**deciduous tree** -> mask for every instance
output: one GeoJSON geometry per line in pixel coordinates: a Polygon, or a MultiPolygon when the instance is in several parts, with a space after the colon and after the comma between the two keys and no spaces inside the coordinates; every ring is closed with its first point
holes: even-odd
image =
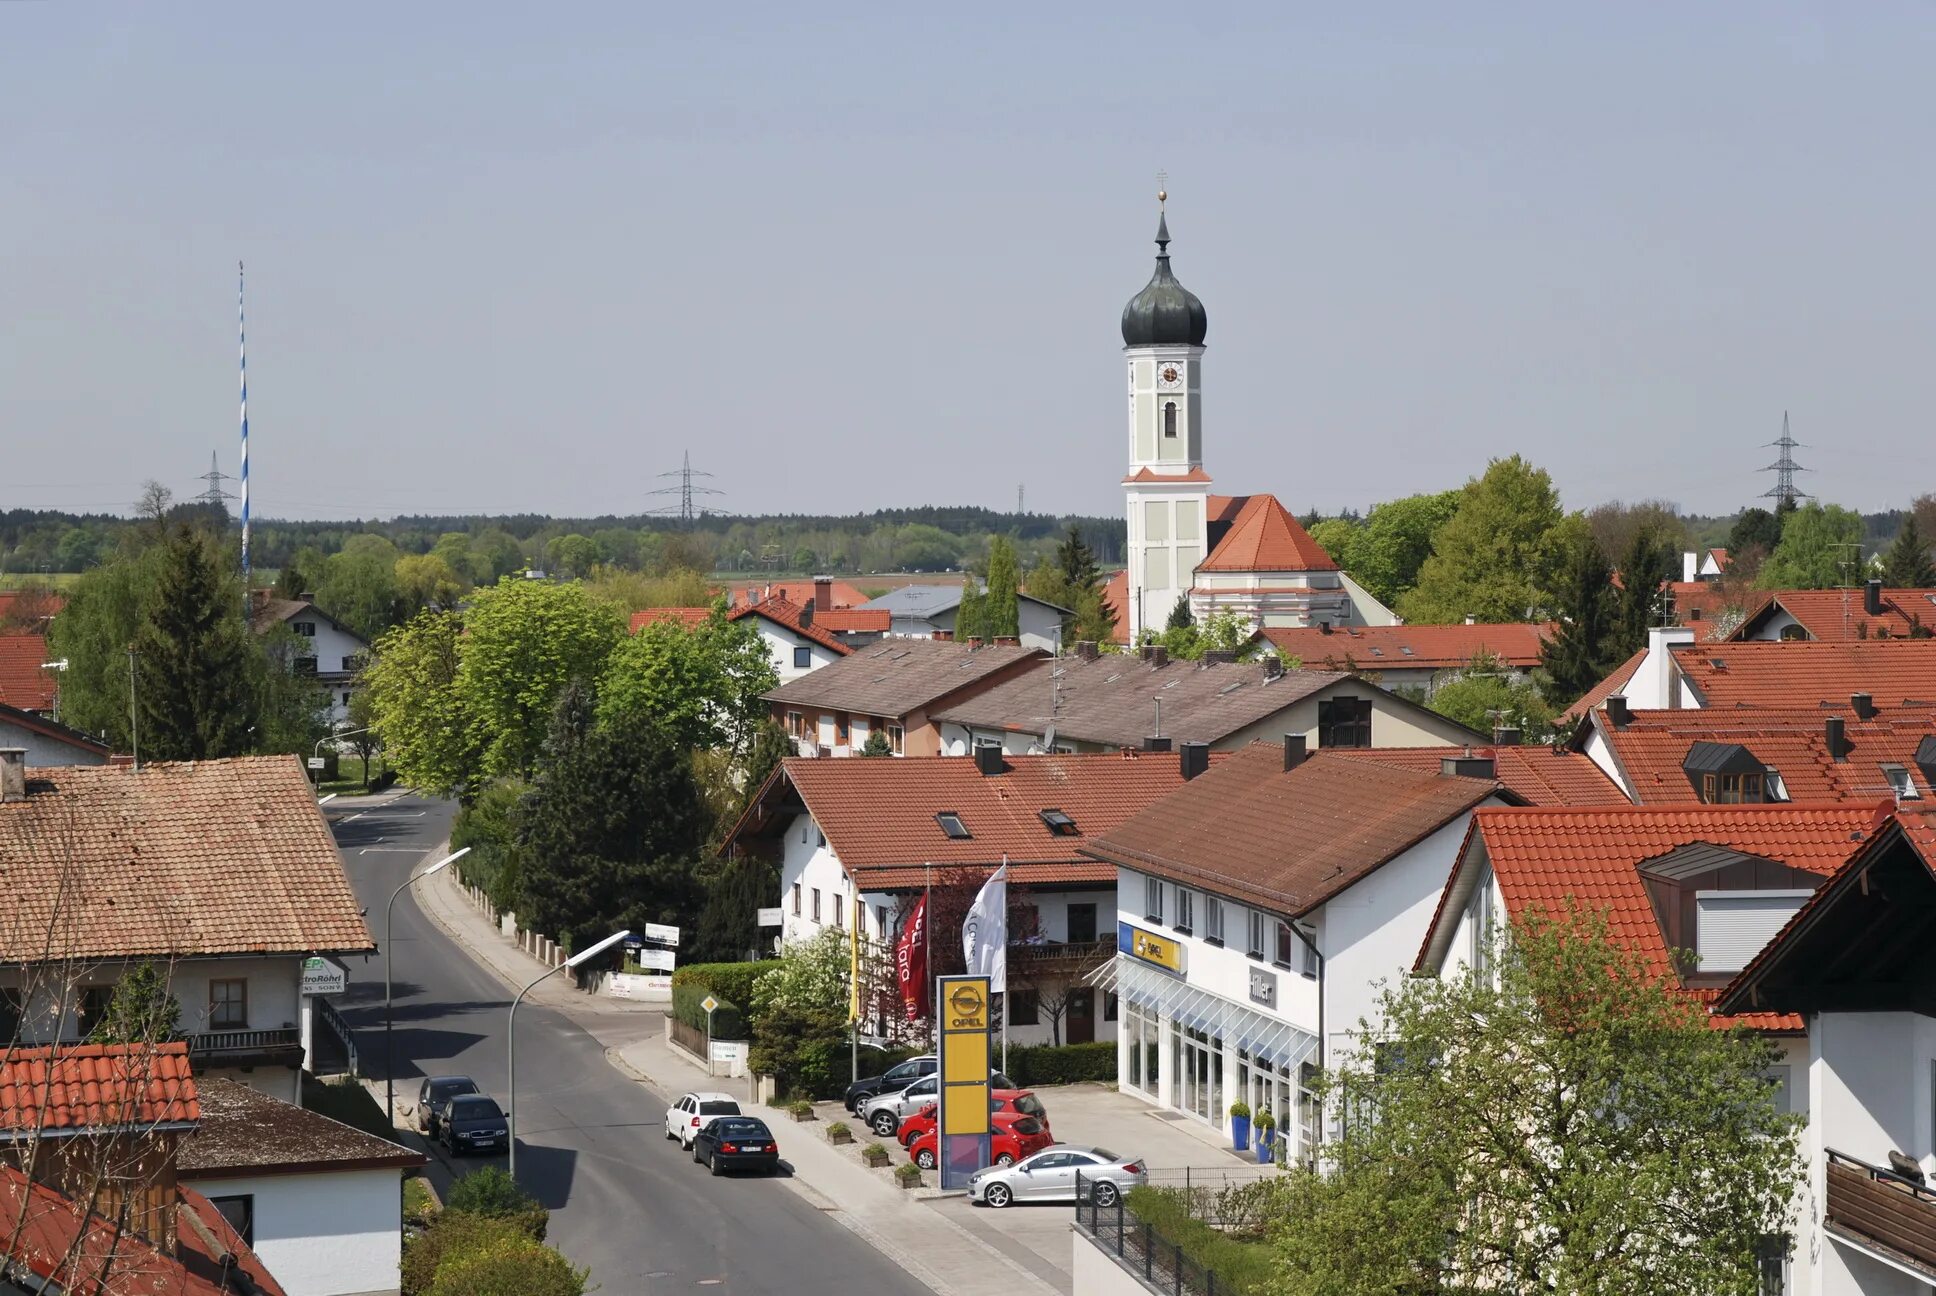
{"type": "Polygon", "coordinates": [[[480,758],[480,743],[470,717],[467,695],[459,683],[464,629],[462,618],[454,612],[425,612],[380,637],[360,681],[372,721],[382,739],[392,767],[412,786],[445,796],[475,782],[480,758]]]}
{"type": "Polygon", "coordinates": [[[706,620],[690,630],[675,620],[652,621],[615,647],[599,688],[600,714],[608,719],[624,711],[650,715],[678,742],[688,748],[721,748],[738,755],[748,749],[754,732],[769,710],[761,697],[778,685],[778,675],[754,619],[727,620],[724,602],[716,603],[706,620]]]}
{"type": "Polygon", "coordinates": [[[351,537],[339,552],[329,557],[314,591],[319,605],[365,638],[372,638],[397,623],[403,613],[396,570],[400,555],[395,545],[383,536],[365,534],[351,537]]]}
{"type": "Polygon", "coordinates": [[[1782,522],[1781,540],[1761,570],[1758,583],[1767,589],[1802,589],[1831,588],[1855,582],[1861,571],[1863,524],[1860,514],[1836,505],[1823,505],[1814,501],[1789,511],[1782,522]]]}
{"type": "Polygon", "coordinates": [[[614,609],[589,597],[581,584],[508,579],[476,593],[464,618],[465,632],[456,684],[473,745],[480,751],[478,773],[484,777],[531,773],[557,700],[568,681],[598,681],[613,650],[625,636],[625,622],[614,609]]]}
{"type": "Polygon", "coordinates": [[[1549,474],[1516,455],[1491,462],[1484,474],[1464,486],[1457,511],[1433,536],[1433,553],[1421,566],[1417,586],[1400,600],[1399,609],[1409,621],[1420,623],[1455,623],[1470,615],[1482,622],[1522,621],[1545,607],[1570,534],[1549,474]]]}
{"type": "Polygon", "coordinates": [[[1382,503],[1372,507],[1362,531],[1353,544],[1346,570],[1380,601],[1392,606],[1417,583],[1420,569],[1431,553],[1434,535],[1456,512],[1463,492],[1451,490],[1437,493],[1416,495],[1382,503]]]}
{"type": "Polygon", "coordinates": [[[1553,710],[1534,683],[1526,679],[1513,680],[1492,656],[1481,654],[1465,667],[1457,677],[1439,684],[1428,701],[1430,709],[1482,734],[1489,734],[1498,726],[1518,727],[1526,739],[1536,742],[1546,739],[1552,731],[1553,710]]]}

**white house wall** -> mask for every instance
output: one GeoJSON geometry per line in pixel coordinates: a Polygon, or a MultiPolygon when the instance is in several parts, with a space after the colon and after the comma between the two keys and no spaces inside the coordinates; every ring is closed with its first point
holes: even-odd
{"type": "Polygon", "coordinates": [[[781,684],[800,678],[837,659],[840,655],[827,647],[776,625],[762,617],[754,617],[781,684]],[[796,648],[808,649],[809,665],[802,667],[795,664],[796,648]]]}
{"type": "Polygon", "coordinates": [[[809,939],[833,921],[832,896],[843,897],[843,907],[853,898],[848,876],[809,815],[796,815],[786,828],[781,866],[782,939],[787,942],[809,939]],[[820,918],[814,919],[813,894],[816,888],[820,893],[820,918]],[[800,895],[799,913],[795,914],[794,899],[796,884],[800,895]]]}
{"type": "Polygon", "coordinates": [[[371,1170],[196,1180],[186,1176],[180,1182],[210,1198],[248,1195],[253,1198],[254,1224],[253,1249],[289,1296],[364,1296],[371,1293],[394,1293],[400,1289],[401,1217],[401,1172],[394,1168],[371,1170]]]}
{"type": "Polygon", "coordinates": [[[0,719],[0,747],[25,749],[25,765],[38,768],[68,766],[98,766],[108,763],[105,755],[50,738],[28,727],[0,719]]]}

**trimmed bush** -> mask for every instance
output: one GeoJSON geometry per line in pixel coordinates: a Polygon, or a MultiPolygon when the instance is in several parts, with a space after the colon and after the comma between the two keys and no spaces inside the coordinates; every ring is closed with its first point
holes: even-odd
{"type": "MultiPolygon", "coordinates": [[[[754,1003],[753,984],[760,976],[781,966],[781,960],[769,959],[750,962],[693,964],[676,968],[672,977],[675,1008],[678,1004],[682,987],[695,986],[701,990],[692,1000],[695,1005],[709,991],[724,1003],[736,1006],[745,1018],[747,1008],[754,1003]]],[[[696,1021],[686,1022],[698,1029],[705,1029],[704,1014],[701,1010],[696,1021]]],[[[717,1029],[718,1019],[716,1014],[716,1035],[720,1038],[747,1038],[746,1034],[728,1035],[717,1029]]]]}
{"type": "Polygon", "coordinates": [[[695,1030],[704,1031],[708,1028],[707,1014],[702,1003],[710,995],[719,1002],[712,1016],[712,1030],[714,1039],[747,1039],[746,1023],[738,1003],[718,991],[703,984],[679,985],[675,979],[672,990],[672,1010],[675,1018],[695,1030]]]}
{"type": "Polygon", "coordinates": [[[1267,1244],[1239,1239],[1205,1222],[1192,1211],[1189,1197],[1180,1189],[1143,1186],[1130,1189],[1124,1200],[1130,1215],[1149,1225],[1157,1237],[1181,1249],[1189,1260],[1215,1275],[1216,1289],[1248,1294],[1266,1292],[1278,1269],[1273,1250],[1267,1244]]]}
{"type": "Polygon", "coordinates": [[[506,1171],[494,1166],[486,1166],[463,1175],[453,1183],[446,1202],[447,1211],[509,1221],[534,1240],[543,1241],[548,1228],[548,1211],[532,1196],[516,1184],[506,1171]]]}
{"type": "Polygon", "coordinates": [[[497,1236],[475,1248],[445,1254],[427,1296],[584,1296],[587,1271],[571,1266],[560,1253],[521,1234],[497,1236]]]}
{"type": "Polygon", "coordinates": [[[401,1291],[404,1296],[429,1296],[444,1258],[479,1250],[498,1238],[517,1237],[531,1239],[513,1220],[446,1210],[437,1215],[424,1232],[409,1239],[403,1247],[401,1261],[401,1291]]]}
{"type": "Polygon", "coordinates": [[[1114,1082],[1117,1077],[1117,1044],[1113,1041],[1068,1045],[1035,1045],[1009,1048],[1007,1073],[1021,1088],[1092,1081],[1114,1082]]]}
{"type": "Polygon", "coordinates": [[[420,1175],[414,1175],[404,1181],[402,1211],[405,1222],[420,1227],[425,1227],[431,1222],[439,1209],[434,1193],[427,1179],[420,1175]]]}

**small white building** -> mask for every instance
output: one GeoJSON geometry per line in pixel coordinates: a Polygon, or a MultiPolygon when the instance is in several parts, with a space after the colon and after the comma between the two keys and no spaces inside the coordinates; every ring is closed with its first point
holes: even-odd
{"type": "Polygon", "coordinates": [[[357,676],[370,651],[371,643],[315,604],[313,595],[305,593],[292,600],[273,597],[267,590],[255,592],[250,625],[259,636],[285,626],[299,642],[285,666],[299,676],[313,678],[328,694],[328,721],[334,728],[347,726],[350,703],[357,676]]]}
{"type": "MultiPolygon", "coordinates": [[[[951,584],[909,584],[860,605],[859,612],[886,613],[888,637],[921,638],[957,638],[957,618],[965,587],[951,584]]],[[[1019,642],[1022,646],[1053,653],[1061,648],[1063,621],[1070,611],[1022,592],[1017,595],[1019,642]]]]}
{"type": "Polygon", "coordinates": [[[58,723],[43,715],[0,704],[0,750],[15,750],[24,753],[25,764],[34,767],[107,764],[111,757],[110,747],[85,734],[58,723]]]}
{"type": "Polygon", "coordinates": [[[1353,1047],[1360,1018],[1375,1017],[1379,984],[1406,973],[1475,809],[1518,799],[1494,777],[1492,760],[1454,756],[1431,774],[1335,753],[1305,758],[1301,741],[1278,746],[1253,745],[1088,845],[1084,853],[1118,866],[1119,1085],[1124,1091],[1224,1130],[1232,1102],[1273,1111],[1295,1157],[1309,1156],[1321,1138],[1323,1123],[1309,1085],[1318,1068],[1353,1047]]]}
{"type": "Polygon", "coordinates": [[[178,1144],[178,1182],[204,1195],[268,1267],[289,1296],[371,1296],[399,1291],[402,1241],[401,1179],[427,1161],[420,1153],[226,1079],[197,1078],[200,1124],[178,1144]]]}

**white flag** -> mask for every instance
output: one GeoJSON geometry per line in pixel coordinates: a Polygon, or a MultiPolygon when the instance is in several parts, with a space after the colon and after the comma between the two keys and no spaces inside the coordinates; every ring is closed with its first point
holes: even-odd
{"type": "Polygon", "coordinates": [[[1005,993],[1007,867],[1005,862],[985,883],[964,920],[962,934],[966,974],[984,975],[989,978],[991,993],[1005,993]]]}

